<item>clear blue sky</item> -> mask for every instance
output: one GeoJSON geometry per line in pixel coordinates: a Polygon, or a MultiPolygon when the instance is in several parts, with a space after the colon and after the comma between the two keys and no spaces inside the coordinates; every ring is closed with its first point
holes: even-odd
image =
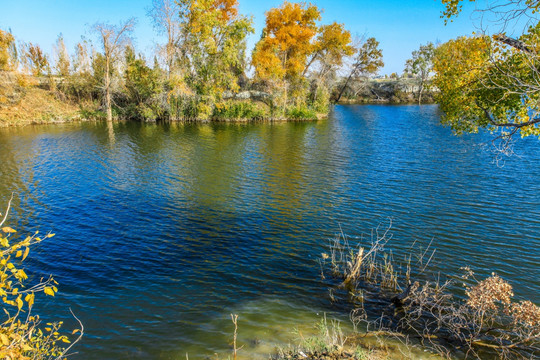
{"type": "MultiPolygon", "coordinates": [[[[385,66],[381,74],[402,73],[404,63],[414,49],[427,42],[446,41],[457,36],[471,34],[474,29],[468,10],[454,22],[446,26],[440,16],[443,7],[439,0],[399,1],[395,0],[377,1],[355,0],[315,0],[311,2],[324,10],[322,23],[330,23],[336,21],[344,24],[354,34],[372,36],[380,41],[384,56],[385,66]]],[[[150,54],[156,44],[162,40],[153,29],[151,21],[146,15],[148,9],[151,5],[151,0],[25,0],[9,1],[2,1],[0,13],[0,28],[6,30],[10,28],[17,39],[38,44],[45,50],[50,52],[59,34],[63,34],[70,52],[83,35],[94,38],[88,30],[91,25],[97,22],[107,22],[116,23],[134,16],[139,20],[135,33],[135,44],[139,52],[150,54]]],[[[264,11],[281,4],[282,0],[239,0],[241,13],[253,16],[256,32],[248,40],[251,49],[260,36],[264,23],[264,11]]]]}

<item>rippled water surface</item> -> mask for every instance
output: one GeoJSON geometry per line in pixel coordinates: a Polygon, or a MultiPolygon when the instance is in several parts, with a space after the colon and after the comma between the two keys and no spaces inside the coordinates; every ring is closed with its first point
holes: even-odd
{"type": "MultiPolygon", "coordinates": [[[[36,230],[56,232],[56,236],[36,247],[29,258],[28,271],[38,277],[53,273],[61,286],[57,298],[38,299],[37,312],[51,319],[68,319],[70,307],[85,325],[86,335],[78,347],[80,359],[184,359],[187,351],[190,359],[228,350],[233,327],[228,314],[239,313],[239,335],[245,352],[270,352],[275,343],[294,340],[293,327],[310,327],[324,312],[333,314],[327,292],[320,278],[317,258],[340,228],[354,239],[392,217],[394,237],[390,246],[396,254],[405,253],[414,241],[425,247],[431,240],[437,250],[432,271],[451,275],[467,264],[485,275],[495,271],[512,282],[516,295],[537,301],[540,288],[540,142],[535,139],[519,140],[515,156],[496,166],[493,155],[479,146],[489,135],[456,137],[440,124],[436,106],[337,106],[329,119],[313,123],[184,125],[180,124],[96,124],[92,123],[0,129],[0,202],[5,205],[12,191],[15,195],[10,225],[23,233],[36,230]]],[[[74,327],[73,321],[67,320],[66,328],[74,327]]]]}

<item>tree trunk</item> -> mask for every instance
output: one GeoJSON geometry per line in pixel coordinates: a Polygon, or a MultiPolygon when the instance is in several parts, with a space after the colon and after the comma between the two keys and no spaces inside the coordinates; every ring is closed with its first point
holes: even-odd
{"type": "Polygon", "coordinates": [[[341,89],[336,100],[336,103],[339,102],[345,90],[348,85],[348,84],[356,71],[356,68],[354,68],[351,72],[345,83],[341,89]]]}
{"type": "Polygon", "coordinates": [[[106,107],[107,121],[110,122],[112,121],[111,97],[110,90],[110,69],[109,58],[107,58],[106,61],[105,85],[105,95],[106,107]]]}
{"type": "Polygon", "coordinates": [[[422,81],[420,85],[419,93],[418,98],[418,102],[419,106],[421,104],[422,96],[424,88],[424,81],[422,81]]]}

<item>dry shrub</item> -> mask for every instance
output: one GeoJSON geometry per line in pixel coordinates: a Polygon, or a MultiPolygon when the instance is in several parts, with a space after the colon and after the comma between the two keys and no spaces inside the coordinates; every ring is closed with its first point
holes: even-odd
{"type": "MultiPolygon", "coordinates": [[[[473,271],[466,266],[464,276],[434,281],[420,280],[410,282],[410,259],[402,264],[395,264],[390,253],[386,252],[385,246],[390,238],[389,227],[385,232],[379,232],[378,228],[372,233],[370,246],[351,245],[343,233],[330,244],[331,256],[323,256],[321,267],[330,258],[332,276],[340,281],[338,288],[347,290],[354,306],[351,317],[357,326],[361,324],[368,332],[363,336],[390,336],[404,342],[417,341],[444,356],[483,359],[487,357],[495,357],[511,359],[536,358],[540,357],[540,308],[531,301],[513,302],[514,293],[510,284],[494,273],[484,279],[477,279],[473,271]],[[371,308],[365,305],[365,293],[371,297],[371,308]]],[[[434,250],[425,265],[423,259],[428,257],[428,249],[420,255],[418,276],[423,273],[433,256],[434,250]]]]}

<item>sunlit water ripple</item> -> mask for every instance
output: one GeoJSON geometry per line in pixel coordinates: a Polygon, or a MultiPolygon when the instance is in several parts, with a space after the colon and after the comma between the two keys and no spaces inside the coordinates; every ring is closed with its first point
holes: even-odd
{"type": "MultiPolygon", "coordinates": [[[[70,307],[85,325],[86,334],[78,348],[80,359],[181,359],[188,351],[190,360],[228,350],[232,329],[229,313],[240,314],[240,340],[246,344],[244,351],[270,352],[275,343],[294,340],[293,327],[311,327],[324,312],[345,319],[347,314],[333,313],[325,285],[320,278],[317,257],[327,249],[328,240],[342,229],[353,240],[393,218],[391,247],[396,258],[406,254],[413,242],[424,248],[432,241],[437,250],[430,274],[454,274],[467,264],[484,276],[494,271],[511,281],[517,296],[538,302],[540,241],[540,146],[537,139],[520,140],[516,146],[517,156],[507,159],[502,166],[495,164],[493,155],[479,146],[489,135],[455,137],[440,124],[436,106],[337,106],[329,120],[310,123],[219,125],[114,124],[112,129],[101,123],[0,129],[1,176],[0,199],[4,205],[13,191],[15,196],[10,225],[23,233],[36,230],[56,232],[57,236],[39,245],[29,258],[28,271],[38,277],[53,273],[61,286],[57,298],[40,298],[35,310],[49,319],[70,319],[70,307]]],[[[66,328],[75,327],[74,320],[66,320],[66,328]]]]}

